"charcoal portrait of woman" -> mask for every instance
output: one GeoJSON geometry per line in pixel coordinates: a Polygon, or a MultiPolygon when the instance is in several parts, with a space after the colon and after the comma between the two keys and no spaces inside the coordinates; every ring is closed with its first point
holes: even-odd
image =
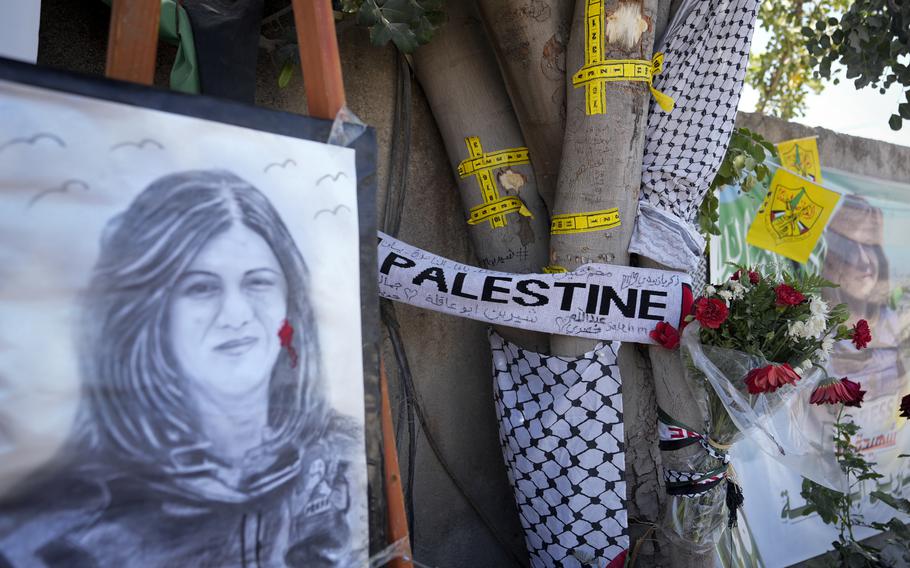
{"type": "Polygon", "coordinates": [[[286,226],[263,192],[228,171],[186,171],[158,178],[103,230],[99,255],[83,299],[77,335],[83,392],[75,430],[60,457],[0,501],[0,567],[204,566],[277,567],[355,566],[364,556],[365,537],[352,533],[352,520],[364,505],[352,485],[351,471],[361,450],[362,424],[333,410],[327,401],[307,266],[286,226]]]}

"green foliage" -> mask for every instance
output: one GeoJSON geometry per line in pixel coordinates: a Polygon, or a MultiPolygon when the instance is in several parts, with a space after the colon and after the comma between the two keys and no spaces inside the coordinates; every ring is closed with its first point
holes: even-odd
{"type": "Polygon", "coordinates": [[[770,170],[764,162],[769,155],[775,154],[774,146],[759,134],[744,128],[735,128],[723,161],[699,209],[697,217],[700,230],[705,235],[719,235],[720,231],[717,223],[719,219],[717,190],[727,185],[739,184],[743,191],[748,192],[760,182],[770,176],[770,170]]]}
{"type": "MultiPolygon", "coordinates": [[[[839,567],[879,568],[887,566],[878,548],[858,541],[853,534],[854,527],[862,526],[890,532],[892,536],[886,541],[902,548],[905,554],[910,551],[910,530],[896,516],[886,523],[872,522],[867,524],[853,506],[859,498],[864,482],[883,478],[874,469],[875,464],[866,460],[862,453],[856,449],[851,440],[859,432],[859,427],[851,421],[845,419],[842,406],[835,425],[835,449],[840,464],[847,477],[849,490],[846,494],[832,490],[804,478],[800,494],[807,502],[802,511],[803,516],[818,513],[824,523],[836,526],[839,530],[838,539],[832,543],[839,567]]],[[[881,491],[873,491],[869,494],[900,512],[910,513],[910,501],[894,497],[881,491]]]]}
{"type": "Polygon", "coordinates": [[[764,52],[752,54],[745,82],[758,91],[759,99],[756,108],[758,112],[774,115],[784,119],[790,119],[804,114],[806,97],[810,91],[817,93],[823,88],[822,82],[811,72],[815,63],[806,46],[806,38],[800,31],[807,23],[828,17],[832,14],[842,14],[850,4],[850,0],[763,0],[759,12],[758,25],[769,33],[769,41],[764,52]]]}
{"type": "Polygon", "coordinates": [[[903,120],[910,120],[910,2],[898,0],[855,0],[848,10],[840,18],[830,17],[814,18],[814,26],[804,26],[801,31],[808,50],[812,57],[810,61],[815,69],[813,77],[829,79],[833,76],[832,64],[836,62],[846,68],[846,79],[853,79],[857,89],[869,86],[878,88],[883,95],[894,82],[905,87],[905,102],[900,103],[888,123],[893,130],[900,130],[903,120]]]}
{"type": "Polygon", "coordinates": [[[420,45],[428,43],[436,30],[445,20],[443,9],[444,4],[443,0],[342,0],[342,12],[351,14],[356,13],[358,24],[369,28],[372,43],[377,46],[384,46],[391,40],[402,53],[411,53],[420,45]]]}

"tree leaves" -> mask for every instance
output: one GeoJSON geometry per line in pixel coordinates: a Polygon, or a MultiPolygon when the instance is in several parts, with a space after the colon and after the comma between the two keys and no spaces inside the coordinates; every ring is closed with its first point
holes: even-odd
{"type": "Polygon", "coordinates": [[[746,82],[758,91],[759,99],[756,107],[759,112],[776,115],[781,118],[790,119],[804,114],[806,98],[809,92],[821,92],[822,81],[813,75],[812,70],[817,63],[818,48],[807,46],[808,38],[815,38],[821,31],[816,29],[820,24],[825,30],[830,20],[838,21],[834,16],[843,13],[850,4],[850,0],[763,0],[759,12],[759,25],[770,33],[766,51],[753,54],[750,60],[746,82]]]}
{"type": "MultiPolygon", "coordinates": [[[[895,2],[891,0],[855,0],[840,18],[818,18],[813,29],[807,26],[801,29],[807,51],[815,56],[813,77],[817,79],[829,79],[832,75],[832,63],[837,63],[846,68],[846,77],[853,79],[856,89],[872,86],[884,94],[891,85],[896,83],[904,87],[907,101],[910,102],[910,11],[910,2],[895,2]]],[[[898,111],[889,118],[889,126],[894,130],[900,130],[903,119],[910,119],[910,109],[904,111],[899,104],[898,111]]]]}
{"type": "Polygon", "coordinates": [[[717,190],[727,185],[739,184],[741,189],[746,192],[750,191],[760,182],[770,176],[770,169],[763,163],[769,154],[773,155],[775,151],[774,146],[759,134],[744,128],[735,128],[724,158],[699,209],[697,217],[700,231],[706,235],[720,235],[720,230],[717,224],[719,220],[719,202],[716,195],[717,190]]]}
{"type": "Polygon", "coordinates": [[[344,10],[352,12],[357,8],[357,24],[369,27],[372,44],[382,46],[392,41],[401,52],[412,53],[418,46],[429,42],[438,26],[444,22],[443,4],[442,0],[360,0],[358,9],[356,0],[345,0],[344,10]]]}

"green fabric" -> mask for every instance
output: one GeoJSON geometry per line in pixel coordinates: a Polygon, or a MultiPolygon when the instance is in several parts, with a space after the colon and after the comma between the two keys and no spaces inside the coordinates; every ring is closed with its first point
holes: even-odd
{"type": "Polygon", "coordinates": [[[170,89],[186,93],[199,94],[200,86],[196,54],[191,23],[184,8],[177,5],[175,0],[162,0],[159,35],[163,39],[177,46],[177,52],[170,76],[170,89]]]}
{"type": "MultiPolygon", "coordinates": [[[[170,76],[169,84],[171,89],[185,93],[196,94],[200,93],[200,85],[196,53],[191,24],[188,16],[183,6],[178,6],[176,0],[161,0],[161,9],[159,27],[159,37],[172,44],[177,46],[177,52],[170,76]]],[[[111,0],[102,0],[106,5],[111,6],[111,0]]]]}

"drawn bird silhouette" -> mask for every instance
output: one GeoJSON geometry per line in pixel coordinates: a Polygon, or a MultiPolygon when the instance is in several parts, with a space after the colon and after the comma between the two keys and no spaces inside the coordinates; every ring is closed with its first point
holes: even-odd
{"type": "Polygon", "coordinates": [[[323,175],[317,180],[316,185],[319,185],[323,181],[327,179],[331,179],[332,181],[336,181],[342,176],[346,178],[348,177],[344,172],[340,171],[333,175],[329,174],[323,175]]]}
{"type": "Polygon", "coordinates": [[[139,141],[126,141],[113,145],[110,149],[112,152],[122,148],[134,147],[141,150],[149,146],[153,146],[160,150],[164,150],[164,146],[159,142],[153,139],[145,138],[139,141]]]}
{"type": "Polygon", "coordinates": [[[320,214],[324,213],[328,213],[332,215],[336,215],[342,208],[350,213],[351,209],[347,206],[343,204],[340,204],[335,207],[331,209],[324,209],[320,210],[315,213],[313,218],[316,219],[320,214]]]}
{"type": "Polygon", "coordinates": [[[263,169],[266,174],[271,168],[275,167],[279,167],[285,169],[289,165],[297,166],[297,162],[292,159],[287,159],[280,163],[276,162],[268,165],[263,169]]]}
{"type": "Polygon", "coordinates": [[[28,137],[19,137],[11,139],[1,145],[0,146],[0,153],[9,147],[20,144],[33,145],[37,144],[40,140],[49,140],[56,143],[61,147],[66,147],[66,143],[59,137],[51,133],[41,132],[28,137]]]}
{"type": "Polygon", "coordinates": [[[70,179],[65,181],[59,186],[54,188],[43,190],[31,198],[26,208],[28,209],[35,205],[40,200],[49,195],[56,193],[67,193],[73,189],[79,189],[83,191],[89,191],[90,187],[86,182],[78,179],[70,179]]]}

